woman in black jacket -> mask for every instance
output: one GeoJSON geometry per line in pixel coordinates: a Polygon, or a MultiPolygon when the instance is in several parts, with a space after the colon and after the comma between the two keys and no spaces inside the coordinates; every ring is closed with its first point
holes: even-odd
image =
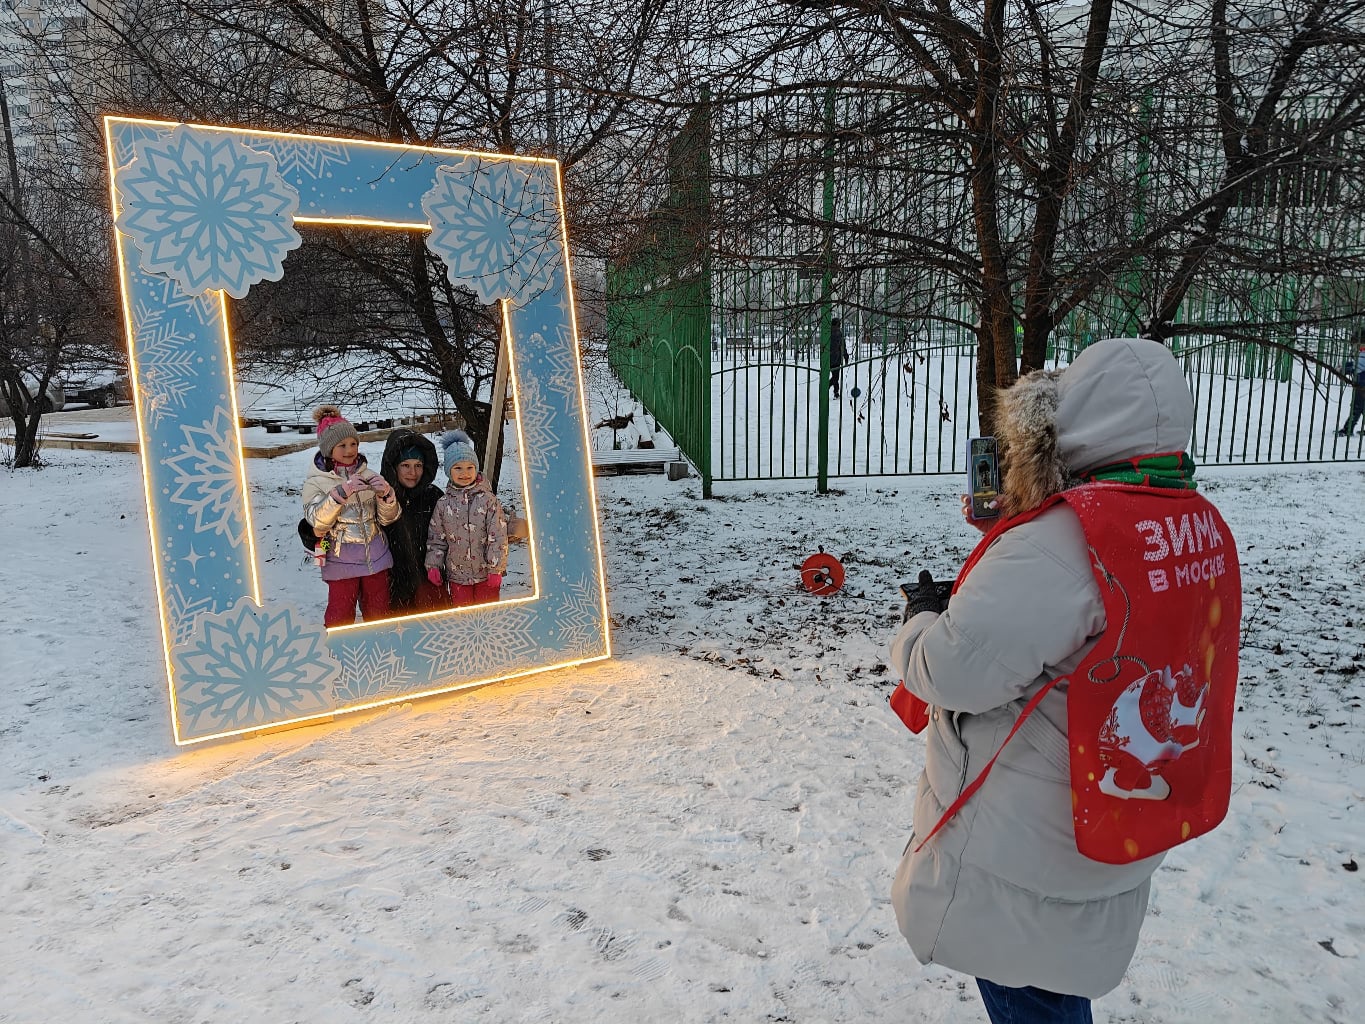
{"type": "Polygon", "coordinates": [[[433,610],[449,606],[440,590],[428,581],[425,566],[428,529],[433,510],[444,492],[433,483],[437,475],[438,461],[435,446],[426,436],[406,428],[398,428],[388,437],[382,458],[381,473],[393,488],[402,509],[400,518],[384,529],[395,561],[390,574],[390,606],[393,613],[404,614],[433,610]]]}

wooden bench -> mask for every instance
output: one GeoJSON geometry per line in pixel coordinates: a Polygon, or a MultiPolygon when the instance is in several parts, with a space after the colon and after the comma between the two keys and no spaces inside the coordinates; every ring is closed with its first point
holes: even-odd
{"type": "Polygon", "coordinates": [[[649,472],[668,473],[671,479],[681,479],[687,475],[687,464],[683,462],[680,449],[674,448],[640,448],[609,450],[594,450],[591,455],[594,474],[615,474],[649,472]]]}
{"type": "MultiPolygon", "coordinates": [[[[263,416],[243,417],[243,427],[263,426],[267,433],[276,434],[288,431],[303,434],[316,433],[316,424],[311,421],[296,421],[291,418],[279,418],[263,416]]],[[[402,417],[385,416],[381,417],[361,418],[350,421],[359,433],[375,429],[391,429],[398,423],[423,422],[414,417],[402,417]]]]}

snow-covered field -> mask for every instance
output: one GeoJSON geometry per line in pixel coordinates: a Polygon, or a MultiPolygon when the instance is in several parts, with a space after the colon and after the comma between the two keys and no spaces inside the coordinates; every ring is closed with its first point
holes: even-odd
{"type": "MultiPolygon", "coordinates": [[[[618,657],[583,669],[337,719],[336,723],[183,751],[172,747],[137,457],[50,449],[44,471],[0,472],[6,557],[0,561],[0,915],[0,1022],[652,1021],[977,1022],[986,1019],[968,979],[917,965],[896,930],[886,893],[905,838],[922,747],[887,710],[882,647],[898,616],[895,586],[924,566],[947,576],[973,541],[957,514],[956,477],[890,479],[820,498],[804,488],[730,486],[717,501],[700,501],[697,482],[635,476],[598,481],[618,657]],[[844,558],[850,579],[842,594],[821,601],[797,589],[795,565],[820,545],[844,558]]],[[[1365,718],[1365,534],[1361,467],[1209,469],[1201,479],[1234,528],[1243,553],[1247,619],[1231,818],[1214,834],[1174,851],[1158,874],[1144,937],[1125,984],[1096,1005],[1099,1022],[1358,1022],[1365,999],[1365,718]]],[[[256,525],[293,533],[289,468],[251,465],[256,525]]]]}

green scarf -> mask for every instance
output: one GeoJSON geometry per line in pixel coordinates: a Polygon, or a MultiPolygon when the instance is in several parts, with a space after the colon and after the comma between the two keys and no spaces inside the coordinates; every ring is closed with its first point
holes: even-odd
{"type": "Polygon", "coordinates": [[[1082,479],[1089,481],[1108,481],[1160,488],[1194,490],[1198,488],[1195,480],[1196,464],[1186,452],[1137,457],[1099,467],[1082,475],[1082,479]]]}

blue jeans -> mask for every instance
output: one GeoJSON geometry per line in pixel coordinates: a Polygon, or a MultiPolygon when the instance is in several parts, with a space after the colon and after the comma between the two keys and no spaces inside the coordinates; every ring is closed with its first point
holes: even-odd
{"type": "Polygon", "coordinates": [[[1090,1000],[1080,996],[1060,994],[1032,987],[1011,988],[978,978],[977,983],[990,1020],[994,1024],[1093,1024],[1090,1000]]]}

